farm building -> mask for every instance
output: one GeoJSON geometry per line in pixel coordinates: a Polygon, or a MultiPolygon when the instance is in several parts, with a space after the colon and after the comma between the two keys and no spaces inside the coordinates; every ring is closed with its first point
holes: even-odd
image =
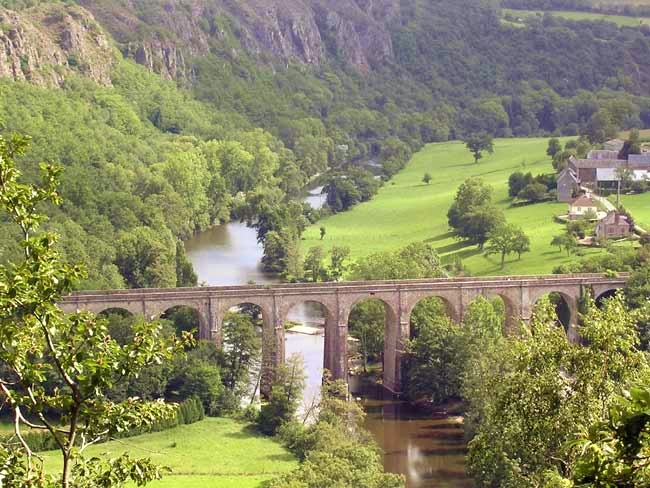
{"type": "Polygon", "coordinates": [[[631,224],[626,216],[615,211],[610,211],[605,217],[599,221],[596,227],[596,237],[602,239],[608,239],[628,236],[631,232],[631,224]]]}

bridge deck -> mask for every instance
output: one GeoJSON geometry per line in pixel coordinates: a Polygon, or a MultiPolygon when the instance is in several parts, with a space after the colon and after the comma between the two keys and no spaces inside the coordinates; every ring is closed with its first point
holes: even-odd
{"type": "Polygon", "coordinates": [[[214,286],[177,288],[154,288],[86,291],[74,293],[64,298],[64,302],[91,301],[104,301],[110,298],[124,300],[151,299],[157,296],[167,298],[178,298],[214,296],[226,297],[247,294],[260,296],[285,295],[305,295],[344,292],[375,292],[400,290],[405,291],[416,291],[434,288],[442,290],[447,289],[508,288],[525,286],[580,285],[589,285],[601,282],[624,284],[629,275],[628,273],[621,273],[614,277],[596,273],[583,274],[501,276],[491,277],[464,277],[404,280],[299,283],[286,283],[255,285],[214,286]]]}

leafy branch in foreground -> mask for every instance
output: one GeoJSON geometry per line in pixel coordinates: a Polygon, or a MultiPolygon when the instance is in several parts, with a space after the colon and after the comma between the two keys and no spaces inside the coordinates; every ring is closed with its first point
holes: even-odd
{"type": "Polygon", "coordinates": [[[80,267],[65,265],[55,247],[56,235],[36,232],[46,218],[36,210],[45,204],[59,204],[61,200],[57,191],[60,168],[42,164],[42,180],[39,185],[20,183],[21,172],[16,168],[14,158],[23,154],[28,144],[27,137],[13,136],[9,141],[0,136],[0,207],[22,233],[23,260],[0,267],[0,397],[2,408],[10,410],[13,420],[15,441],[0,445],[0,486],[117,486],[129,479],[141,485],[160,476],[161,470],[147,459],[133,460],[125,455],[113,460],[85,459],[82,453],[86,448],[118,432],[150,424],[175,414],[175,406],[160,401],[146,402],[134,397],[115,403],[105,394],[116,382],[135,375],[147,365],[160,363],[180,351],[191,338],[169,339],[162,337],[159,323],[141,323],[135,326],[132,342],[121,347],[109,334],[105,322],[88,312],[64,313],[57,304],[85,274],[80,267]],[[63,467],[60,480],[45,474],[42,461],[22,435],[27,430],[39,430],[52,437],[61,452],[63,467]]]}

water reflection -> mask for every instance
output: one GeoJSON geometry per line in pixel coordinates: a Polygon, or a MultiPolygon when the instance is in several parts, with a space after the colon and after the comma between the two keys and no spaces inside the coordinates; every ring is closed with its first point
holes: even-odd
{"type": "MultiPolygon", "coordinates": [[[[456,418],[440,413],[433,416],[413,408],[384,394],[381,388],[360,383],[353,376],[351,383],[352,394],[362,397],[363,405],[367,413],[366,426],[385,452],[384,465],[387,471],[406,474],[408,488],[434,487],[443,488],[463,488],[471,486],[464,474],[464,459],[465,447],[462,430],[456,418]]],[[[186,250],[200,281],[212,285],[244,284],[251,280],[257,283],[269,283],[279,281],[274,277],[262,272],[259,265],[263,249],[257,244],[255,231],[239,223],[230,223],[202,233],[186,242],[186,250]]],[[[287,355],[296,352],[303,356],[307,375],[305,397],[307,408],[320,389],[322,374],[324,346],[324,316],[318,304],[307,302],[295,306],[289,313],[288,320],[319,328],[319,334],[311,335],[287,332],[286,336],[285,349],[287,355]]]]}
{"type": "Polygon", "coordinates": [[[464,470],[464,460],[466,449],[463,434],[461,419],[447,414],[443,411],[431,413],[417,409],[405,402],[393,399],[379,387],[368,383],[352,377],[350,384],[353,394],[361,399],[363,407],[367,414],[365,425],[384,451],[384,466],[386,471],[405,474],[408,488],[434,487],[441,488],[468,488],[472,485],[466,478],[464,470]]]}
{"type": "Polygon", "coordinates": [[[308,190],[308,196],[304,197],[304,202],[308,203],[311,207],[315,209],[319,209],[325,204],[326,200],[326,194],[322,193],[323,186],[319,186],[308,190]]]}
{"type": "Polygon", "coordinates": [[[271,283],[280,281],[274,276],[261,270],[260,260],[263,252],[262,245],[257,242],[255,229],[249,228],[243,223],[233,222],[228,224],[217,226],[196,235],[184,243],[187,256],[198,275],[199,282],[211,285],[224,285],[245,284],[249,282],[262,283],[271,283]]]}

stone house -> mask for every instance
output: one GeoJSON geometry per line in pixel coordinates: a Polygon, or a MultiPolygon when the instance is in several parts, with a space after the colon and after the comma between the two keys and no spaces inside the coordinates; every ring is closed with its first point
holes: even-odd
{"type": "Polygon", "coordinates": [[[599,221],[596,227],[596,237],[600,239],[608,239],[628,236],[631,232],[631,224],[626,216],[615,211],[610,211],[605,217],[599,221]]]}
{"type": "Polygon", "coordinates": [[[590,197],[586,195],[583,195],[571,201],[569,207],[568,218],[571,220],[576,220],[584,217],[585,214],[592,212],[597,215],[598,210],[598,206],[596,202],[590,197]]]}
{"type": "Polygon", "coordinates": [[[557,200],[561,202],[571,202],[576,196],[580,189],[580,183],[576,175],[568,168],[563,169],[557,177],[557,200]]]}

